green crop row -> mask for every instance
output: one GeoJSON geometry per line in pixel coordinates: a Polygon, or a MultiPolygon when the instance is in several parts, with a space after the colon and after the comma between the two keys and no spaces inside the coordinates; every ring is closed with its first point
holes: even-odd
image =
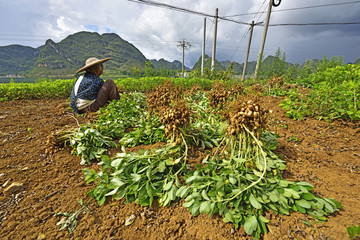
{"type": "Polygon", "coordinates": [[[76,79],[69,79],[67,80],[44,81],[36,83],[6,83],[0,84],[0,101],[4,101],[16,99],[40,99],[59,98],[66,97],[70,96],[71,90],[74,83],[76,79]]]}
{"type": "MultiPolygon", "coordinates": [[[[65,98],[69,97],[76,79],[67,79],[65,80],[60,79],[52,81],[43,81],[35,83],[15,83],[13,82],[0,84],[0,101],[6,101],[16,99],[40,99],[61,98],[65,98]]],[[[114,80],[118,87],[127,92],[137,91],[144,92],[152,90],[164,83],[169,78],[161,77],[146,77],[142,78],[130,78],[116,79],[114,80]]],[[[176,85],[180,85],[187,89],[197,85],[203,89],[208,91],[211,87],[213,80],[202,78],[172,78],[171,81],[176,85]]]]}
{"type": "Polygon", "coordinates": [[[348,65],[344,66],[338,66],[333,68],[329,68],[323,71],[312,74],[302,82],[309,86],[311,85],[312,87],[309,94],[304,94],[295,89],[293,89],[287,97],[286,96],[280,105],[286,110],[287,110],[286,115],[295,119],[303,119],[306,117],[313,117],[330,121],[337,119],[352,120],[350,121],[360,120],[360,65],[348,65]]]}

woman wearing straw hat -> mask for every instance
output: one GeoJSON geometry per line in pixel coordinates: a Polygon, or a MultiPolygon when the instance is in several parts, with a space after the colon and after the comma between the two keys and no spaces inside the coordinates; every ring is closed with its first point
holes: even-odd
{"type": "Polygon", "coordinates": [[[75,83],[70,97],[71,101],[70,105],[74,111],[78,113],[93,112],[98,110],[112,100],[119,99],[120,97],[117,87],[113,80],[109,79],[105,81],[99,77],[103,72],[103,63],[111,59],[110,58],[100,59],[94,58],[96,57],[91,57],[86,60],[85,66],[76,71],[76,74],[80,72],[85,71],[85,73],[79,77],[75,83]]]}

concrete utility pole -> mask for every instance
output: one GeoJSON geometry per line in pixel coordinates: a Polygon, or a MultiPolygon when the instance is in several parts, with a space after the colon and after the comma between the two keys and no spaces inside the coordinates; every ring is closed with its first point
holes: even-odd
{"type": "Polygon", "coordinates": [[[263,54],[264,47],[266,39],[267,32],[270,19],[271,12],[273,4],[274,4],[274,0],[270,0],[265,24],[262,41],[259,53],[257,62],[256,67],[254,78],[254,80],[256,80],[258,75],[259,69],[260,71],[260,66],[263,54]]]}
{"type": "Polygon", "coordinates": [[[178,43],[177,47],[182,48],[182,75],[184,78],[184,54],[185,48],[191,47],[191,46],[190,42],[187,42],[183,39],[182,41],[178,41],[178,43]]]}
{"type": "Polygon", "coordinates": [[[246,80],[245,79],[246,70],[248,61],[249,54],[251,45],[253,30],[255,23],[254,25],[254,21],[251,22],[250,30],[250,34],[249,39],[247,52],[244,64],[243,70],[242,81],[246,80]]]}
{"type": "Polygon", "coordinates": [[[218,15],[218,8],[216,8],[215,19],[214,37],[213,45],[212,60],[211,67],[211,71],[214,71],[215,67],[215,61],[216,49],[216,45],[217,31],[218,15]]]}
{"type": "Polygon", "coordinates": [[[205,49],[206,33],[206,18],[204,18],[204,22],[203,37],[202,55],[201,68],[201,76],[203,76],[204,72],[204,65],[205,53],[205,49]]]}

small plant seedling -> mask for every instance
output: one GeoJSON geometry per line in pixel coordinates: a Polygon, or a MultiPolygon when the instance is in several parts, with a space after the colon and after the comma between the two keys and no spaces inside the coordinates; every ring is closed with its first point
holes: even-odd
{"type": "Polygon", "coordinates": [[[29,139],[32,139],[33,137],[32,132],[30,127],[28,127],[27,130],[29,134],[29,139]]]}
{"type": "Polygon", "coordinates": [[[59,230],[60,231],[66,228],[68,229],[70,235],[71,234],[74,232],[77,225],[79,219],[78,219],[81,214],[84,214],[90,211],[91,210],[87,207],[87,203],[85,204],[84,204],[82,199],[79,199],[78,202],[81,206],[81,208],[73,213],[72,214],[65,212],[63,212],[55,214],[55,216],[59,216],[60,215],[65,216],[56,224],[61,226],[59,230]]]}
{"type": "Polygon", "coordinates": [[[357,227],[356,225],[348,227],[347,226],[347,231],[350,238],[350,239],[354,239],[359,236],[360,236],[360,223],[357,227]]]}
{"type": "Polygon", "coordinates": [[[300,141],[300,137],[299,139],[298,135],[294,135],[290,137],[286,140],[289,142],[299,142],[300,141]]]}

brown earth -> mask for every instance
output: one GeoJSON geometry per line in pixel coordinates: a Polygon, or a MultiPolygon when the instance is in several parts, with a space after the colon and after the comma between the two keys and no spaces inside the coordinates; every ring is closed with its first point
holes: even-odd
{"type": "MultiPolygon", "coordinates": [[[[182,239],[253,239],[244,233],[243,228],[235,229],[232,224],[224,223],[219,216],[200,215],[194,218],[179,202],[167,207],[157,207],[145,208],[133,203],[125,204],[121,201],[109,201],[100,207],[87,194],[95,185],[85,183],[79,157],[72,155],[69,146],[49,154],[47,141],[52,132],[78,126],[75,118],[67,111],[67,99],[54,99],[52,100],[19,100],[0,103],[0,239],[182,239]],[[71,235],[65,230],[60,231],[58,223],[62,217],[54,214],[64,212],[73,213],[80,208],[79,198],[89,203],[90,212],[80,216],[75,232],[71,235]],[[134,222],[128,226],[123,223],[132,215],[136,216],[134,222]]],[[[268,226],[269,232],[262,239],[349,239],[346,227],[360,224],[360,123],[335,122],[331,123],[310,119],[303,121],[294,121],[284,116],[284,111],[278,105],[282,98],[264,97],[261,102],[272,111],[271,131],[276,131],[280,135],[278,151],[288,163],[284,175],[285,179],[306,181],[315,186],[314,191],[318,196],[333,198],[344,206],[340,211],[328,217],[328,222],[319,223],[311,217],[297,212],[288,216],[266,213],[271,222],[268,226]]],[[[86,118],[77,116],[77,120],[81,123],[86,122],[86,118]]]]}

